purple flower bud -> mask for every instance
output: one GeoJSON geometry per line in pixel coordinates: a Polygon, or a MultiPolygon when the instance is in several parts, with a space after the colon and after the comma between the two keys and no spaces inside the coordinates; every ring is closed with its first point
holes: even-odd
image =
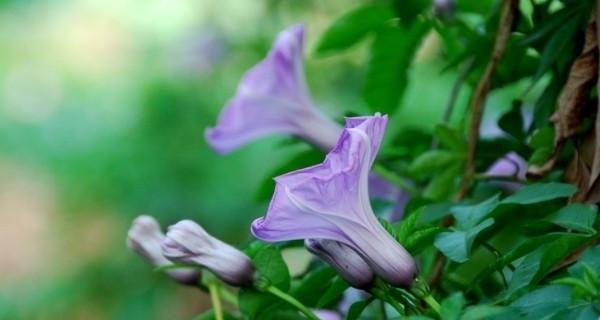
{"type": "Polygon", "coordinates": [[[194,222],[189,220],[183,220],[174,225],[169,227],[165,238],[162,243],[162,252],[170,260],[183,263],[200,265],[208,269],[218,277],[225,282],[235,286],[244,286],[250,284],[254,275],[254,268],[249,258],[243,253],[237,249],[208,234],[201,226],[194,222]]]}
{"type": "Polygon", "coordinates": [[[217,125],[206,130],[205,135],[207,141],[215,151],[221,154],[227,153],[255,140],[271,134],[278,133],[289,134],[301,137],[316,146],[327,151],[333,147],[341,131],[341,127],[326,116],[315,107],[309,95],[304,75],[303,64],[304,38],[305,31],[303,25],[294,25],[283,31],[279,35],[267,57],[247,72],[238,86],[235,96],[229,101],[220,114],[217,125]]]}
{"type": "MultiPolygon", "coordinates": [[[[525,181],[527,169],[527,162],[517,154],[514,152],[510,152],[501,158],[495,161],[486,172],[485,176],[492,178],[497,177],[511,177],[521,181],[525,181]]],[[[510,191],[515,191],[524,185],[518,182],[511,182],[501,181],[496,183],[500,187],[510,191]]]]}
{"type": "Polygon", "coordinates": [[[337,312],[332,310],[318,309],[312,309],[313,313],[321,320],[341,320],[343,319],[341,315],[337,312]]]}
{"type": "Polygon", "coordinates": [[[352,286],[358,288],[366,288],[370,286],[374,278],[373,272],[367,263],[353,249],[346,245],[332,240],[320,239],[305,239],[305,246],[310,252],[318,256],[332,266],[340,275],[347,282],[352,286]]]}
{"type": "MultiPolygon", "coordinates": [[[[161,267],[169,265],[173,263],[163,256],[161,248],[161,243],[165,236],[161,231],[158,223],[152,216],[143,215],[136,218],[133,222],[131,227],[128,232],[127,241],[127,246],[141,257],[148,261],[156,267],[161,267]]],[[[175,269],[167,270],[166,273],[174,280],[183,284],[191,285],[195,285],[200,277],[200,273],[194,270],[190,270],[181,268],[183,269],[175,269]]]]}
{"type": "Polygon", "coordinates": [[[455,8],[455,0],[435,0],[434,3],[434,13],[437,17],[444,18],[450,18],[454,14],[455,8]]]}
{"type": "Polygon", "coordinates": [[[251,230],[256,238],[270,242],[300,239],[329,239],[345,244],[357,252],[369,265],[375,274],[392,284],[399,286],[410,286],[418,270],[412,257],[381,225],[374,214],[369,201],[368,182],[369,172],[377,154],[387,123],[387,116],[376,115],[371,117],[346,118],[346,128],[341,135],[335,148],[329,152],[322,164],[295,171],[275,178],[276,184],[275,192],[265,216],[254,221],[251,230]]]}

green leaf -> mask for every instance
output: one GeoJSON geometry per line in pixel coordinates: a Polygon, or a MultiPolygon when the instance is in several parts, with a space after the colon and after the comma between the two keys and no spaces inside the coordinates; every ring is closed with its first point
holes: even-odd
{"type": "Polygon", "coordinates": [[[459,320],[463,309],[466,303],[464,296],[461,292],[456,292],[451,295],[447,298],[441,302],[440,315],[441,319],[448,320],[459,320]]]}
{"type": "Polygon", "coordinates": [[[419,209],[416,211],[411,213],[407,216],[402,219],[396,233],[397,235],[397,240],[401,243],[405,243],[413,232],[419,220],[419,217],[423,209],[419,209]]]}
{"type": "Polygon", "coordinates": [[[472,245],[479,233],[493,225],[495,219],[488,218],[473,228],[467,231],[459,231],[445,232],[438,234],[434,242],[434,246],[440,250],[443,254],[451,260],[460,263],[466,262],[469,258],[472,245]]]}
{"type": "Polygon", "coordinates": [[[360,301],[353,303],[349,309],[348,313],[346,317],[346,320],[355,320],[359,319],[361,315],[366,308],[373,300],[374,299],[366,299],[368,300],[360,301]]]}
{"type": "Polygon", "coordinates": [[[542,202],[560,198],[565,198],[570,196],[576,192],[577,188],[573,185],[562,183],[558,183],[550,182],[552,183],[536,184],[529,185],[522,188],[514,194],[504,199],[501,203],[506,204],[519,204],[524,205],[542,202]]]}
{"type": "Polygon", "coordinates": [[[423,21],[416,21],[408,27],[388,26],[378,29],[375,40],[371,47],[370,56],[364,81],[363,97],[372,111],[393,114],[397,109],[408,83],[408,72],[414,56],[423,38],[430,28],[430,24],[423,21]]]}
{"type": "Polygon", "coordinates": [[[569,255],[586,242],[589,241],[589,237],[578,236],[579,235],[565,235],[535,250],[527,255],[517,267],[510,282],[507,294],[509,296],[530,284],[534,284],[538,282],[558,263],[569,255]]]}
{"type": "Polygon", "coordinates": [[[529,319],[533,320],[546,319],[564,309],[570,304],[571,290],[569,287],[558,285],[550,285],[531,292],[521,297],[509,305],[520,311],[521,319],[529,319]]]}
{"type": "Polygon", "coordinates": [[[528,163],[535,165],[543,165],[549,159],[553,152],[554,148],[554,127],[545,127],[536,131],[533,135],[529,145],[533,148],[533,152],[529,159],[528,163]]]}
{"type": "Polygon", "coordinates": [[[405,242],[400,243],[413,255],[417,255],[426,248],[432,245],[434,240],[438,234],[445,230],[441,227],[437,226],[430,226],[415,231],[410,234],[405,242]]]}
{"type": "Polygon", "coordinates": [[[378,220],[379,222],[386,231],[395,239],[398,237],[393,225],[388,221],[382,218],[378,217],[378,220]]]}
{"type": "Polygon", "coordinates": [[[554,35],[550,39],[543,50],[539,66],[533,79],[534,82],[540,79],[541,76],[549,70],[552,65],[559,57],[561,53],[566,51],[569,45],[572,45],[572,39],[574,38],[580,23],[577,19],[571,19],[566,21],[564,26],[554,35]]]}
{"type": "Polygon", "coordinates": [[[493,1],[469,0],[463,0],[459,1],[456,1],[456,7],[457,11],[464,12],[469,12],[483,14],[487,14],[492,11],[494,3],[493,1]]]}
{"type": "Polygon", "coordinates": [[[589,16],[592,11],[593,1],[574,1],[563,8],[540,20],[534,31],[523,40],[523,44],[530,44],[539,51],[541,51],[541,58],[536,75],[533,79],[534,83],[547,71],[552,67],[558,65],[561,60],[571,60],[569,55],[575,47],[573,40],[581,29],[588,24],[589,16]]]}
{"type": "Polygon", "coordinates": [[[260,319],[260,317],[269,312],[273,308],[279,305],[283,305],[277,298],[270,294],[264,292],[260,292],[253,288],[241,288],[238,293],[239,308],[242,313],[246,315],[251,319],[260,319]]]}
{"type": "MultiPolygon", "coordinates": [[[[258,242],[249,247],[246,251],[252,259],[254,265],[258,274],[266,278],[275,286],[284,291],[288,290],[290,286],[290,277],[288,269],[282,257],[280,252],[276,247],[258,242]]],[[[241,288],[238,294],[240,312],[241,311],[252,319],[265,319],[268,312],[272,311],[272,307],[280,303],[278,299],[268,293],[258,291],[253,288],[241,288]]]]}
{"type": "Polygon", "coordinates": [[[419,223],[429,223],[433,222],[438,221],[450,214],[450,209],[454,206],[454,202],[443,202],[441,203],[437,203],[424,206],[422,213],[419,217],[419,223]]]}
{"type": "Polygon", "coordinates": [[[553,152],[553,148],[539,148],[534,150],[528,161],[529,164],[536,165],[542,165],[548,161],[548,160],[551,156],[553,152]]]}
{"type": "Polygon", "coordinates": [[[564,235],[563,234],[555,233],[548,233],[538,237],[528,238],[522,242],[502,257],[502,261],[506,264],[510,263],[520,258],[542,246],[553,241],[554,241],[564,235]]]}
{"type": "MultiPolygon", "coordinates": [[[[560,76],[554,74],[550,82],[545,88],[535,103],[533,121],[536,128],[553,128],[551,127],[545,127],[549,125],[549,120],[556,107],[556,102],[563,86],[564,82],[562,78],[567,76],[558,77],[560,76]]],[[[539,164],[544,163],[532,162],[530,159],[530,163],[535,164],[539,164]]],[[[552,144],[547,147],[551,148],[552,144]]]]}
{"type": "Polygon", "coordinates": [[[547,245],[547,248],[540,262],[540,267],[533,280],[534,284],[543,279],[554,266],[570,255],[574,253],[583,245],[591,239],[591,237],[574,234],[570,235],[564,235],[553,242],[547,245]]]}
{"type": "Polygon", "coordinates": [[[595,307],[591,304],[587,303],[580,305],[573,305],[566,308],[553,315],[552,320],[559,320],[563,319],[574,320],[598,320],[599,314],[595,307]]]}
{"type": "Polygon", "coordinates": [[[600,246],[597,246],[586,249],[581,256],[579,262],[568,269],[569,273],[574,276],[583,277],[584,275],[584,265],[588,266],[597,273],[600,274],[600,246]]]}
{"type": "Polygon", "coordinates": [[[468,145],[462,134],[455,129],[445,124],[440,124],[436,126],[434,134],[439,140],[442,146],[459,153],[464,153],[466,150],[468,145]]]}
{"type": "Polygon", "coordinates": [[[346,290],[349,286],[343,279],[339,277],[334,278],[327,290],[322,294],[316,305],[317,308],[321,308],[326,306],[342,296],[342,295],[346,290]]]}
{"type": "Polygon", "coordinates": [[[414,0],[408,1],[396,0],[395,5],[396,11],[401,20],[402,23],[408,25],[414,22],[416,18],[428,8],[432,7],[432,0],[414,0]]]}
{"type": "Polygon", "coordinates": [[[528,27],[532,27],[534,24],[533,20],[533,16],[534,8],[532,2],[528,0],[524,0],[526,1],[519,1],[519,10],[521,15],[527,23],[528,27]]]}
{"type": "Polygon", "coordinates": [[[476,305],[467,308],[463,314],[460,320],[469,320],[502,319],[514,319],[518,318],[517,312],[512,308],[503,306],[489,305],[476,305]]]}
{"type": "Polygon", "coordinates": [[[332,280],[337,274],[335,270],[328,266],[324,266],[313,271],[304,276],[300,285],[292,291],[292,295],[301,302],[309,306],[315,306],[320,296],[313,293],[318,292],[324,292],[330,285],[332,280]]]}
{"type": "Polygon", "coordinates": [[[533,135],[529,144],[533,148],[549,147],[553,147],[554,141],[555,131],[553,127],[547,126],[549,127],[544,127],[537,130],[533,135]]]}
{"type": "Polygon", "coordinates": [[[542,256],[544,255],[546,248],[541,247],[526,256],[518,265],[515,271],[514,271],[507,290],[507,295],[510,296],[519,290],[527,285],[532,282],[540,267],[542,256]]]}
{"type": "Polygon", "coordinates": [[[595,206],[577,203],[576,204],[572,204],[562,208],[556,212],[547,217],[546,220],[559,226],[576,231],[592,234],[596,232],[594,228],[594,223],[596,219],[597,213],[595,206]]]}
{"type": "Polygon", "coordinates": [[[524,140],[526,135],[523,116],[521,110],[521,103],[513,103],[511,110],[510,110],[501,116],[498,122],[498,126],[505,132],[519,140],[524,140]]]}
{"type": "Polygon", "coordinates": [[[499,198],[499,194],[496,195],[480,203],[474,205],[470,205],[458,206],[451,208],[451,212],[456,220],[456,228],[460,230],[468,230],[474,227],[487,217],[487,215],[493,211],[500,203],[499,198]]]}
{"type": "Polygon", "coordinates": [[[266,278],[275,286],[281,290],[286,291],[290,288],[290,276],[288,268],[284,261],[280,251],[275,246],[266,246],[257,253],[252,259],[257,272],[262,276],[266,278]]]}
{"type": "Polygon", "coordinates": [[[430,176],[446,168],[450,165],[460,161],[463,157],[459,154],[452,151],[442,150],[431,150],[422,154],[411,163],[408,169],[412,175],[421,176],[430,176]]]}
{"type": "Polygon", "coordinates": [[[437,200],[442,200],[447,199],[453,194],[453,190],[455,190],[456,178],[459,173],[462,167],[462,162],[449,167],[443,172],[433,178],[428,185],[423,193],[423,197],[432,199],[437,200]]]}
{"type": "Polygon", "coordinates": [[[354,9],[346,13],[337,19],[324,33],[321,37],[315,49],[315,54],[322,54],[334,51],[346,49],[357,43],[367,35],[385,24],[385,22],[393,18],[394,14],[391,7],[382,5],[366,5],[354,9]]]}
{"type": "Polygon", "coordinates": [[[416,255],[426,247],[432,244],[437,234],[443,231],[444,229],[438,226],[424,226],[418,227],[418,225],[423,208],[421,208],[414,212],[413,212],[403,219],[398,228],[396,239],[400,243],[412,254],[416,255]]]}

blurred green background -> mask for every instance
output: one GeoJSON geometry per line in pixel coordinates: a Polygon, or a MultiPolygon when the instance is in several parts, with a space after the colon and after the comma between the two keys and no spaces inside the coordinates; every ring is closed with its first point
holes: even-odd
{"type": "MultiPolygon", "coordinates": [[[[344,112],[368,113],[360,94],[366,51],[362,46],[340,55],[316,59],[310,53],[321,32],[338,16],[361,1],[255,1],[221,0],[1,1],[0,5],[0,319],[188,319],[208,307],[205,295],[196,290],[177,286],[126,249],[124,237],[132,219],[140,213],[155,215],[165,227],[183,218],[193,218],[215,235],[240,245],[249,239],[248,222],[263,213],[268,203],[255,200],[256,189],[276,167],[308,146],[285,144],[285,137],[267,138],[225,157],[216,156],[203,140],[204,128],[213,124],[223,104],[231,97],[242,74],[265,55],[278,31],[294,23],[303,22],[308,28],[307,76],[315,101],[331,116],[341,120],[344,112]]],[[[432,33],[419,51],[401,110],[391,120],[390,131],[413,126],[430,131],[440,118],[456,74],[453,70],[441,74],[445,62],[440,57],[440,41],[432,33]]],[[[524,84],[493,92],[489,117],[493,118],[510,106],[508,97],[523,93],[524,84]]],[[[463,90],[457,107],[464,110],[468,89],[463,90]]],[[[459,110],[454,117],[460,119],[465,114],[459,110]]]]}

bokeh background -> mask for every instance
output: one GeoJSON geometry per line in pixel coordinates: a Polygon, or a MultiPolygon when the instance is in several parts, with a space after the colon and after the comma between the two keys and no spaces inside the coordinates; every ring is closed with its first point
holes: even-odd
{"type": "MultiPolygon", "coordinates": [[[[213,234],[240,246],[250,239],[248,223],[264,212],[268,202],[256,198],[257,189],[274,169],[308,146],[288,143],[284,137],[267,138],[225,157],[216,156],[203,139],[204,128],[214,123],[223,104],[231,97],[242,74],[265,55],[278,31],[300,21],[308,28],[307,76],[314,99],[330,116],[341,119],[343,109],[362,114],[369,113],[359,94],[367,49],[360,46],[340,55],[316,58],[311,51],[320,34],[334,19],[361,1],[328,1],[150,0],[0,1],[0,319],[187,319],[209,307],[206,296],[197,290],[177,286],[126,249],[124,237],[132,219],[140,213],[155,215],[165,226],[187,217],[200,222],[213,234]]],[[[431,33],[418,53],[401,109],[391,120],[390,130],[413,127],[431,131],[442,115],[456,72],[441,72],[447,62],[440,58],[440,40],[431,33]]],[[[511,106],[508,98],[523,94],[526,83],[493,92],[488,122],[511,106]]],[[[468,88],[461,93],[455,118],[463,117],[468,88]]],[[[485,128],[493,135],[494,125],[485,128]]]]}

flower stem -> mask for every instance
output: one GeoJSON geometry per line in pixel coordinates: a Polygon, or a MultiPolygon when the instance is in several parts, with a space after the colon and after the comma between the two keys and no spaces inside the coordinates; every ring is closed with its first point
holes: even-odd
{"type": "Polygon", "coordinates": [[[433,310],[437,313],[436,314],[440,315],[440,305],[434,297],[430,294],[423,298],[423,302],[424,300],[431,308],[433,310]]]}
{"type": "Polygon", "coordinates": [[[300,302],[293,297],[282,291],[276,287],[271,285],[266,288],[266,291],[274,295],[292,305],[304,314],[308,319],[315,320],[319,320],[319,318],[309,309],[300,302]]]}
{"type": "Polygon", "coordinates": [[[238,304],[237,297],[233,293],[222,287],[219,287],[219,293],[221,298],[228,303],[236,307],[238,306],[238,304]]]}
{"type": "Polygon", "coordinates": [[[218,320],[222,320],[224,319],[223,314],[223,312],[219,295],[219,283],[216,281],[211,281],[208,283],[208,287],[212,305],[214,311],[215,319],[218,320]]]}

